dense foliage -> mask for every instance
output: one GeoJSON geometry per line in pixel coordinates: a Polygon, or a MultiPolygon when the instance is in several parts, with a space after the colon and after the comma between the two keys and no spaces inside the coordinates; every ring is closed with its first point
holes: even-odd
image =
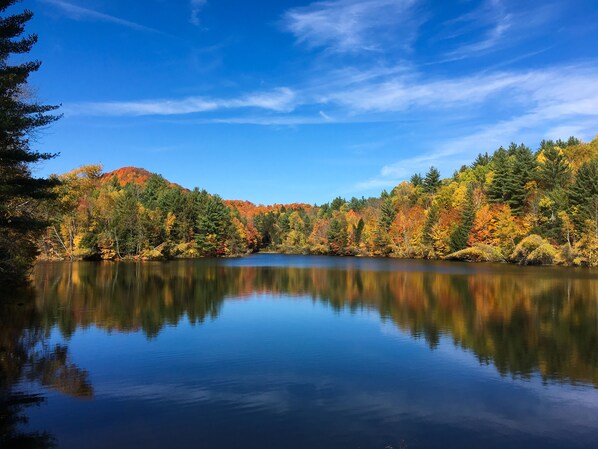
{"type": "Polygon", "coordinates": [[[543,141],[536,152],[521,144],[498,149],[492,154],[480,154],[470,166],[464,166],[450,178],[442,179],[434,166],[423,176],[418,174],[377,198],[338,198],[320,206],[301,204],[263,206],[241,201],[224,201],[219,197],[197,189],[190,191],[146,171],[129,167],[103,175],[100,166],[86,166],[60,176],[61,185],[55,189],[59,199],[47,205],[48,217],[53,223],[41,245],[47,257],[76,257],[113,259],[131,257],[146,259],[204,256],[228,256],[263,250],[292,253],[344,255],[366,255],[411,258],[444,258],[481,261],[509,261],[525,264],[560,264],[598,266],[598,139],[588,143],[571,138],[567,141],[543,141]]]}
{"type": "Polygon", "coordinates": [[[41,62],[34,61],[12,64],[13,56],[28,53],[37,40],[37,35],[22,36],[26,24],[32,17],[32,12],[27,10],[19,14],[9,15],[3,13],[18,0],[0,0],[0,84],[0,285],[5,286],[22,282],[37,252],[36,239],[45,227],[45,222],[41,221],[36,210],[37,200],[48,196],[53,183],[45,179],[37,179],[32,176],[31,165],[39,161],[51,158],[51,154],[37,152],[31,148],[31,139],[34,131],[55,121],[59,117],[47,113],[56,110],[55,106],[41,105],[31,100],[31,94],[28,88],[28,79],[31,73],[38,70],[41,62]]]}

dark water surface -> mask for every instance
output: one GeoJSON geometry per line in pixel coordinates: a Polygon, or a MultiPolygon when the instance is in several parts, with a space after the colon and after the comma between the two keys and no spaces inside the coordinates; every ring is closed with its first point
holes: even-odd
{"type": "Polygon", "coordinates": [[[87,448],[303,448],[598,448],[598,272],[585,270],[372,259],[260,255],[242,259],[182,261],[162,263],[49,263],[36,266],[34,294],[10,299],[0,309],[0,385],[3,397],[0,413],[0,445],[17,447],[27,441],[31,447],[87,448]]]}

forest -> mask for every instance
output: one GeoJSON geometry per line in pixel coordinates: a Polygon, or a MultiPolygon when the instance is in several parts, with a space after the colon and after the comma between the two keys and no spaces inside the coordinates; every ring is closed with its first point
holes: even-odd
{"type": "Polygon", "coordinates": [[[426,174],[417,173],[379,197],[346,199],[338,197],[323,205],[295,204],[256,205],[247,201],[227,200],[197,188],[189,190],[142,169],[129,167],[104,174],[100,165],[87,165],[50,179],[55,184],[53,194],[40,205],[40,215],[49,226],[38,243],[42,259],[124,259],[157,260],[181,257],[214,257],[237,256],[260,251],[343,256],[368,256],[502,262],[530,265],[551,265],[598,266],[598,137],[587,144],[572,136],[567,140],[543,140],[536,150],[514,143],[490,153],[479,154],[470,165],[463,166],[446,179],[432,166],[426,174]]]}

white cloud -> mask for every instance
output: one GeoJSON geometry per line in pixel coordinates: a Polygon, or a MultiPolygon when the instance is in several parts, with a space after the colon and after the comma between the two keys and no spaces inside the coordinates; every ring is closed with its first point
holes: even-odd
{"type": "MultiPolygon", "coordinates": [[[[448,98],[457,103],[444,103],[445,107],[449,106],[455,111],[464,98],[471,94],[472,102],[482,102],[489,93],[499,93],[502,100],[506,100],[517,112],[501,120],[475,127],[467,123],[460,123],[456,125],[464,130],[461,136],[444,142],[429,142],[436,150],[420,156],[404,158],[382,167],[378,175],[356,184],[355,189],[369,189],[393,186],[416,172],[424,172],[430,165],[456,167],[469,161],[479,152],[491,151],[512,141],[521,142],[533,142],[545,137],[552,138],[565,138],[571,135],[593,137],[598,121],[598,71],[590,66],[564,66],[546,70],[531,71],[524,73],[506,73],[498,77],[489,75],[465,78],[458,82],[454,80],[438,86],[451,86],[444,93],[443,89],[423,89],[426,95],[409,94],[412,108],[419,111],[434,109],[437,102],[442,105],[446,98],[440,98],[446,92],[448,98]],[[454,93],[460,85],[469,87],[463,90],[463,97],[454,93]]],[[[379,104],[376,100],[377,96],[384,97],[383,90],[371,91],[367,104],[379,104]]],[[[451,173],[442,173],[445,177],[451,173]]],[[[408,92],[411,88],[402,89],[408,92]]]]}
{"type": "Polygon", "coordinates": [[[412,37],[416,22],[411,11],[417,0],[336,0],[315,2],[305,7],[291,9],[285,13],[283,19],[285,28],[296,36],[297,41],[311,47],[325,47],[339,53],[366,51],[381,51],[381,39],[385,41],[385,33],[390,33],[393,37],[402,36],[404,46],[408,46],[412,37]]]}
{"type": "Polygon", "coordinates": [[[338,103],[355,111],[389,112],[406,110],[416,107],[433,109],[463,105],[477,104],[485,100],[492,95],[510,88],[515,88],[526,80],[526,74],[499,73],[497,74],[467,76],[453,79],[421,80],[419,76],[414,74],[351,86],[329,94],[325,97],[327,101],[338,103]]]}
{"type": "Polygon", "coordinates": [[[160,31],[140,24],[117,17],[79,6],[59,0],[43,0],[44,2],[52,5],[58,8],[68,17],[74,20],[90,20],[111,23],[139,31],[144,31],[157,33],[161,33],[160,31]]]}
{"type": "Polygon", "coordinates": [[[200,14],[207,2],[207,0],[190,0],[191,14],[190,22],[195,26],[199,26],[201,22],[200,19],[200,14]]]}
{"type": "Polygon", "coordinates": [[[295,93],[289,88],[284,87],[265,92],[258,92],[231,99],[214,99],[199,97],[190,97],[174,100],[167,99],[159,100],[148,100],[124,102],[108,102],[82,103],[65,106],[65,112],[69,115],[91,115],[124,116],[169,115],[182,115],[227,109],[250,108],[256,108],[279,112],[291,112],[294,107],[295,93]]]}

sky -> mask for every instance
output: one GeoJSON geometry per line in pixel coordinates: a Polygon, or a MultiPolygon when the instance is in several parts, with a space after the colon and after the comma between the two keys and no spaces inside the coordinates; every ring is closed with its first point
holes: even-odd
{"type": "Polygon", "coordinates": [[[589,142],[598,132],[598,0],[327,0],[323,1],[261,0],[24,0],[10,10],[31,9],[35,14],[26,31],[39,34],[39,42],[28,56],[44,63],[30,79],[40,102],[61,105],[62,119],[37,135],[33,148],[61,154],[36,168],[36,174],[62,173],[84,164],[101,163],[106,171],[125,166],[140,166],[186,187],[200,187],[229,199],[243,199],[262,204],[297,202],[324,203],[335,197],[374,196],[434,164],[446,178],[481,152],[490,152],[513,141],[537,148],[541,139],[577,137],[589,142]]]}

